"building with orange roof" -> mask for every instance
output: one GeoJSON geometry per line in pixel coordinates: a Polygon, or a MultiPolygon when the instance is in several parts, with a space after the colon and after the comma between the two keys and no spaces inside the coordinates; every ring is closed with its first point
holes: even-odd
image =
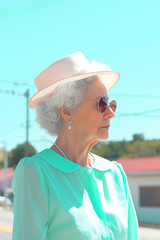
{"type": "Polygon", "coordinates": [[[119,163],[122,164],[123,168],[127,175],[129,185],[136,210],[139,222],[155,224],[160,224],[160,156],[156,156],[158,157],[137,158],[133,158],[121,159],[115,160],[119,163]]]}

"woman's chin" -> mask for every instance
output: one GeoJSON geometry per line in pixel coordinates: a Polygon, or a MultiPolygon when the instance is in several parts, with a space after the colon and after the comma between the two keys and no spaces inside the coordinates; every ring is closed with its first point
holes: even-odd
{"type": "Polygon", "coordinates": [[[101,139],[103,140],[107,140],[109,136],[109,135],[105,136],[101,139]]]}
{"type": "Polygon", "coordinates": [[[104,133],[103,131],[103,134],[100,134],[100,138],[101,140],[105,140],[108,139],[109,135],[109,133],[108,132],[104,133]]]}

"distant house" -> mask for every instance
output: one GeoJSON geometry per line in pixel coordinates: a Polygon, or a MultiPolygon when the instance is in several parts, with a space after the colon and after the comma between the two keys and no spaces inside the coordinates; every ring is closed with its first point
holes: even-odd
{"type": "Polygon", "coordinates": [[[122,164],[123,168],[127,175],[129,185],[136,210],[139,222],[155,224],[160,224],[160,156],[156,157],[141,158],[127,159],[120,159],[116,160],[117,162],[122,164]]]}
{"type": "MultiPolygon", "coordinates": [[[[7,192],[9,193],[13,190],[11,189],[12,187],[12,178],[14,173],[14,169],[12,168],[7,168],[7,176],[6,174],[7,178],[7,192]]],[[[3,194],[4,192],[4,183],[5,171],[4,169],[0,169],[0,194],[3,194]]]]}
{"type": "Polygon", "coordinates": [[[0,163],[4,163],[4,155],[5,147],[1,147],[3,148],[0,148],[0,163]]]}

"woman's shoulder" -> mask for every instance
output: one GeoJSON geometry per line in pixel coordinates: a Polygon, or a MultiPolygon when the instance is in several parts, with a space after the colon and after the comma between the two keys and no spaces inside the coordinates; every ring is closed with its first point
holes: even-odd
{"type": "Polygon", "coordinates": [[[32,172],[31,171],[36,173],[37,172],[41,172],[41,167],[42,169],[41,162],[39,160],[38,156],[40,153],[41,152],[37,153],[31,156],[27,157],[21,158],[16,167],[14,173],[13,178],[18,175],[23,174],[28,172],[32,172]]]}
{"type": "MultiPolygon", "coordinates": [[[[115,161],[111,161],[103,157],[97,156],[99,155],[94,155],[96,160],[96,163],[95,168],[97,168],[99,170],[107,173],[107,171],[110,171],[112,178],[115,179],[115,182],[120,185],[124,187],[126,191],[128,183],[127,178],[127,176],[124,170],[122,165],[119,163],[115,161]]],[[[108,176],[107,174],[106,177],[108,176]]]]}
{"type": "Polygon", "coordinates": [[[18,169],[25,167],[27,168],[31,168],[36,167],[34,166],[38,163],[37,162],[36,156],[37,154],[34,155],[29,157],[25,157],[21,158],[17,165],[15,169],[15,171],[18,169]]]}
{"type": "Polygon", "coordinates": [[[41,164],[40,163],[39,157],[40,157],[42,153],[46,152],[47,149],[43,150],[31,156],[27,157],[25,157],[21,158],[16,167],[16,169],[18,168],[22,168],[22,166],[25,166],[27,169],[27,167],[29,168],[38,167],[36,166],[41,164]]]}
{"type": "Polygon", "coordinates": [[[12,188],[14,196],[16,196],[16,199],[18,199],[20,192],[22,197],[22,198],[26,200],[25,197],[26,196],[28,195],[31,198],[33,195],[39,198],[39,197],[47,199],[47,189],[45,180],[44,175],[42,170],[42,166],[39,164],[38,159],[35,158],[35,154],[33,158],[33,156],[29,157],[25,157],[20,160],[14,172],[12,180],[12,188]]]}
{"type": "Polygon", "coordinates": [[[95,159],[95,168],[99,168],[97,169],[104,171],[111,169],[112,170],[118,171],[117,170],[123,171],[123,169],[122,165],[118,163],[115,161],[108,160],[107,158],[94,154],[93,155],[95,159]]]}
{"type": "Polygon", "coordinates": [[[25,182],[27,183],[29,179],[30,178],[35,181],[37,181],[37,179],[43,179],[43,170],[42,172],[43,167],[37,156],[38,156],[39,153],[38,153],[34,155],[29,157],[25,157],[20,160],[15,169],[12,180],[12,187],[14,190],[17,182],[21,182],[23,178],[23,182],[25,182]]]}

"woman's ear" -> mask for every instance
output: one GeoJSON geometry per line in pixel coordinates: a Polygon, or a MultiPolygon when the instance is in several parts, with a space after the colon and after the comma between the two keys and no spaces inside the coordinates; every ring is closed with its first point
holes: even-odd
{"type": "Polygon", "coordinates": [[[69,121],[70,121],[71,116],[71,112],[67,107],[61,106],[63,107],[58,107],[58,109],[63,119],[68,122],[69,121]]]}

